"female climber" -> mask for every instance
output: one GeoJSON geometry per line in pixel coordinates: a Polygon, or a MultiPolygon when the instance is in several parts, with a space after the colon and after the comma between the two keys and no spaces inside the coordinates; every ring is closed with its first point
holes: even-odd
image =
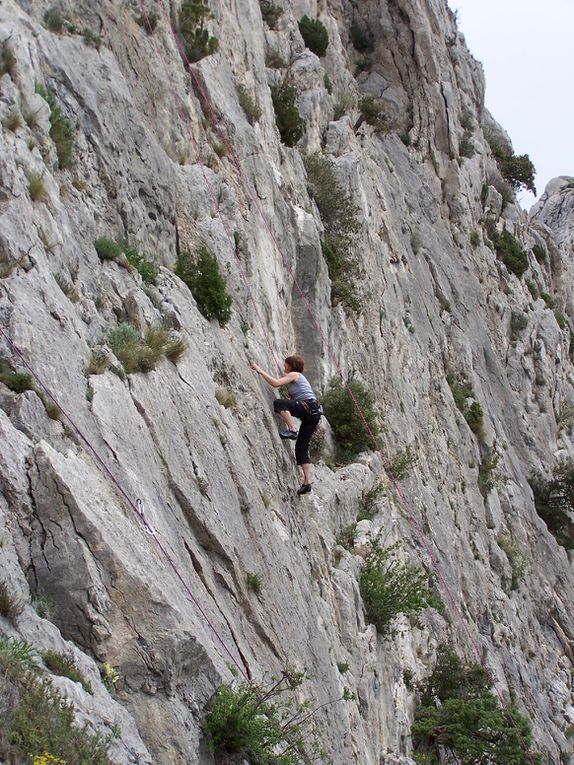
{"type": "Polygon", "coordinates": [[[289,399],[275,399],[273,404],[274,412],[280,415],[287,429],[280,432],[280,438],[296,440],[295,449],[296,462],[303,472],[303,482],[297,492],[298,496],[311,492],[311,465],[309,455],[309,445],[311,437],[318,426],[323,411],[306,377],[302,374],[304,367],[304,361],[301,356],[295,355],[286,358],[284,362],[284,376],[275,378],[267,373],[254,362],[250,362],[251,368],[259,374],[267,383],[276,388],[286,385],[289,393],[289,399]],[[302,421],[298,432],[293,421],[293,416],[302,421]]]}

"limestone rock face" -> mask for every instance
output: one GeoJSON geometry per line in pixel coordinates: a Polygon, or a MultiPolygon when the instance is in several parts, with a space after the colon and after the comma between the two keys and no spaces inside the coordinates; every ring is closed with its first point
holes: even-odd
{"type": "Polygon", "coordinates": [[[150,4],[77,1],[59,9],[66,19],[58,30],[49,21],[50,2],[3,0],[0,16],[0,343],[1,371],[32,375],[23,393],[0,381],[0,575],[6,590],[26,604],[17,616],[0,617],[0,635],[69,653],[93,686],[93,696],[69,679],[53,676],[83,722],[114,738],[109,755],[116,763],[214,763],[203,725],[216,687],[245,678],[264,682],[288,665],[311,675],[300,698],[316,697],[318,733],[335,765],[411,764],[416,685],[431,673],[440,643],[453,644],[468,660],[484,660],[505,703],[513,692],[549,762],[569,762],[574,711],[574,578],[571,559],[536,513],[529,477],[550,477],[558,464],[574,458],[573,271],[574,181],[566,176],[552,181],[530,217],[516,205],[489,147],[493,135],[511,151],[510,139],[484,108],[484,78],[444,0],[302,0],[285,4],[273,30],[262,18],[258,0],[212,3],[206,26],[218,39],[218,51],[189,65],[176,33],[179,4],[156,3],[154,28],[145,30],[150,4]],[[285,355],[302,352],[313,387],[322,396],[333,377],[357,378],[373,393],[384,427],[380,446],[347,465],[335,464],[331,427],[323,422],[312,493],[299,499],[292,444],[280,442],[270,406],[275,393],[248,367],[251,359],[279,377],[285,355]],[[375,539],[428,569],[446,608],[396,618],[387,636],[380,636],[365,615],[358,578],[375,539]],[[335,299],[322,245],[329,233],[311,191],[302,155],[321,151],[331,161],[341,187],[356,209],[355,270],[343,273],[358,302],[354,311],[335,299]],[[233,301],[228,324],[206,319],[190,290],[173,271],[177,256],[203,247],[213,252],[233,301]],[[143,360],[137,371],[126,371],[112,331],[123,325],[185,343],[184,355],[143,360]],[[294,148],[280,143],[270,87],[288,79],[295,86],[306,133],[294,148]],[[145,284],[132,253],[102,259],[93,244],[100,237],[126,243],[159,269],[156,284],[145,284]],[[322,59],[306,49],[297,24],[304,14],[322,19],[330,44],[322,59]],[[496,246],[504,230],[514,236],[528,267],[519,277],[496,246]],[[387,472],[408,446],[417,461],[399,485],[387,472]],[[364,96],[375,98],[385,119],[373,126],[361,113],[364,96]],[[57,124],[64,117],[73,141],[71,160],[64,162],[57,124]],[[483,416],[470,428],[468,410],[476,403],[483,416]],[[111,686],[105,666],[118,673],[111,686]],[[39,599],[51,605],[41,617],[39,599]]]}

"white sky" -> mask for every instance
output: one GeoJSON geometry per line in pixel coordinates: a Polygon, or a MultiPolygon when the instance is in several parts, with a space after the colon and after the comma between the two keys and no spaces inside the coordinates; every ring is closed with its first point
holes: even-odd
{"type": "MultiPolygon", "coordinates": [[[[560,175],[574,175],[574,0],[448,0],[449,6],[458,13],[458,28],[465,36],[467,45],[474,57],[483,64],[486,83],[486,107],[511,137],[515,154],[528,154],[536,169],[535,185],[539,197],[549,180],[560,175]]],[[[526,209],[535,201],[532,194],[520,192],[519,200],[526,209]]]]}

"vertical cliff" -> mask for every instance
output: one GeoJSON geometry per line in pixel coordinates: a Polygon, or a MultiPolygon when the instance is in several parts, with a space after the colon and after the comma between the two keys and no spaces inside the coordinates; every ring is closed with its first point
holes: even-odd
{"type": "MultiPolygon", "coordinates": [[[[450,643],[468,660],[483,660],[504,703],[512,696],[533,725],[534,747],[549,763],[572,762],[574,639],[572,554],[559,544],[537,512],[529,478],[548,479],[573,457],[574,369],[571,356],[573,183],[569,177],[553,180],[530,219],[514,202],[510,139],[484,108],[484,80],[444,0],[209,1],[209,13],[194,20],[205,55],[193,63],[179,2],[51,2],[3,0],[0,10],[0,299],[2,378],[0,385],[0,568],[7,615],[0,617],[0,636],[69,655],[93,690],[51,672],[52,682],[73,702],[77,720],[112,738],[109,757],[116,763],[213,763],[203,723],[216,688],[238,676],[264,682],[287,666],[309,673],[299,698],[316,697],[318,735],[336,765],[410,761],[417,689],[433,668],[439,643],[450,643]],[[285,354],[303,353],[311,380],[323,395],[333,377],[359,380],[373,395],[383,428],[379,446],[345,465],[334,462],[328,422],[310,496],[299,499],[291,445],[280,442],[270,407],[272,395],[247,365],[253,358],[274,375],[285,354]],[[427,568],[446,607],[396,619],[385,637],[366,618],[357,579],[376,535],[385,547],[398,541],[400,557],[427,568]],[[338,222],[326,222],[319,181],[311,177],[308,160],[319,152],[356,211],[350,259],[337,279],[322,247],[338,222]],[[214,254],[232,301],[229,322],[206,319],[187,285],[173,272],[177,258],[204,247],[214,254]],[[295,145],[279,133],[272,94],[293,85],[303,130],[295,145]],[[112,338],[117,329],[146,337],[155,354],[121,359],[112,338]],[[329,45],[321,58],[306,47],[298,23],[304,15],[322,20],[329,45]],[[352,544],[342,545],[341,531],[354,524],[369,492],[380,487],[371,517],[360,522],[352,544]],[[399,487],[386,470],[406,448],[417,460],[399,487]]],[[[0,760],[9,761],[10,742],[1,739],[0,760]]],[[[7,698],[15,686],[7,674],[0,681],[7,698]]]]}

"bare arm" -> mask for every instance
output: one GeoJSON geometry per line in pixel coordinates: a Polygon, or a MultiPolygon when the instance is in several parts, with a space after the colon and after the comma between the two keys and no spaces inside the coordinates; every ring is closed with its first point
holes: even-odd
{"type": "Polygon", "coordinates": [[[275,378],[266,372],[254,362],[250,362],[251,368],[255,371],[269,384],[275,389],[293,382],[298,378],[300,372],[291,372],[280,378],[275,378]]]}

